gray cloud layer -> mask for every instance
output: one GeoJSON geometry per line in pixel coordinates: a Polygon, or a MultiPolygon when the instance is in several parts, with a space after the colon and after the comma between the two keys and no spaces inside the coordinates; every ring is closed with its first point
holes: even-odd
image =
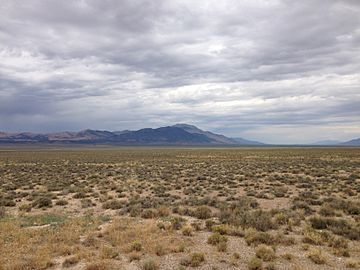
{"type": "Polygon", "coordinates": [[[43,0],[15,1],[0,0],[0,130],[15,131],[52,131],[91,128],[115,130],[152,127],[180,122],[188,122],[232,136],[241,136],[271,142],[304,142],[330,138],[347,139],[360,136],[360,2],[356,0],[307,0],[299,1],[285,0],[205,1],[95,0],[69,1],[43,0]]]}

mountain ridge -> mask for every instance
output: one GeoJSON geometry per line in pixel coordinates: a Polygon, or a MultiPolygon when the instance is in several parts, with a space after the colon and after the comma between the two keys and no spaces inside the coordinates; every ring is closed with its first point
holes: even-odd
{"type": "Polygon", "coordinates": [[[129,130],[118,131],[96,130],[88,129],[77,132],[66,131],[50,133],[36,133],[26,132],[12,133],[0,132],[0,143],[69,143],[92,144],[108,144],[131,145],[253,145],[259,145],[262,143],[242,139],[243,143],[239,142],[235,139],[227,137],[223,135],[202,130],[195,126],[187,124],[175,124],[175,125],[156,128],[145,128],[133,131],[129,130]]]}
{"type": "MultiPolygon", "coordinates": [[[[242,138],[232,138],[219,134],[203,130],[193,125],[180,123],[175,125],[156,128],[144,128],[137,130],[132,130],[112,131],[87,129],[76,132],[72,131],[67,131],[48,133],[18,132],[6,132],[0,131],[0,143],[38,143],[91,144],[138,145],[219,145],[248,146],[265,146],[270,145],[261,142],[249,140],[242,138]]],[[[335,140],[331,140],[321,141],[303,145],[314,146],[360,146],[360,138],[356,138],[351,140],[343,142],[335,140]]]]}
{"type": "Polygon", "coordinates": [[[220,134],[213,133],[209,131],[204,131],[200,129],[193,125],[185,124],[176,124],[171,127],[177,127],[182,129],[190,133],[195,134],[201,134],[206,136],[217,141],[222,142],[228,144],[236,144],[237,142],[233,139],[220,134]]]}

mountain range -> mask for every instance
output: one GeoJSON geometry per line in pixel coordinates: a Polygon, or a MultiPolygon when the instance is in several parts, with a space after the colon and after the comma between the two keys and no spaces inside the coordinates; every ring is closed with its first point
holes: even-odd
{"type": "MultiPolygon", "coordinates": [[[[183,124],[175,124],[177,125],[155,128],[145,128],[133,131],[129,130],[117,131],[95,130],[89,129],[77,132],[68,132],[70,131],[43,134],[30,132],[14,133],[0,132],[0,143],[50,143],[73,144],[99,144],[122,145],[211,145],[253,146],[267,145],[257,141],[248,140],[243,138],[230,138],[220,134],[213,133],[209,131],[204,131],[193,125],[183,124]]],[[[360,138],[344,142],[332,140],[316,142],[308,145],[319,146],[360,146],[360,138]]]]}
{"type": "Polygon", "coordinates": [[[342,145],[355,146],[360,146],[360,138],[356,138],[358,139],[355,139],[342,143],[342,145]]]}
{"type": "Polygon", "coordinates": [[[321,140],[323,141],[318,141],[314,143],[311,143],[311,145],[325,146],[328,145],[338,145],[344,143],[338,140],[321,140]]]}
{"type": "Polygon", "coordinates": [[[202,130],[193,125],[183,124],[176,124],[176,125],[157,128],[146,128],[134,131],[126,130],[113,132],[109,131],[93,130],[89,129],[78,132],[62,132],[42,134],[26,132],[20,133],[12,133],[0,132],[0,143],[67,143],[90,144],[106,144],[129,145],[264,145],[260,142],[247,140],[242,138],[229,138],[223,135],[202,130]]]}

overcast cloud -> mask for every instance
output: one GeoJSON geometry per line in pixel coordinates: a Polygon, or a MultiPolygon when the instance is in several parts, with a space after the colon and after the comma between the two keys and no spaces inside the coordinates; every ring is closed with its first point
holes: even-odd
{"type": "Polygon", "coordinates": [[[83,129],[87,128],[113,130],[134,129],[175,124],[179,122],[192,124],[230,136],[241,137],[275,143],[292,143],[331,139],[346,140],[360,136],[360,0],[287,0],[205,1],[101,0],[64,1],[54,0],[0,0],[0,131],[29,131],[42,132],[83,129]]]}

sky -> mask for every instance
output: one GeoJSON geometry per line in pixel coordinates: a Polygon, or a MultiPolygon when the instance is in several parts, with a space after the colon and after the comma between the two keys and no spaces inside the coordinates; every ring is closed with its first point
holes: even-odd
{"type": "Polygon", "coordinates": [[[113,130],[136,129],[186,123],[233,137],[241,137],[271,143],[305,143],[330,139],[347,140],[360,137],[360,0],[354,0],[205,0],[76,0],[70,1],[48,0],[0,0],[0,130],[10,132],[24,131],[45,132],[88,129],[113,130]]]}

